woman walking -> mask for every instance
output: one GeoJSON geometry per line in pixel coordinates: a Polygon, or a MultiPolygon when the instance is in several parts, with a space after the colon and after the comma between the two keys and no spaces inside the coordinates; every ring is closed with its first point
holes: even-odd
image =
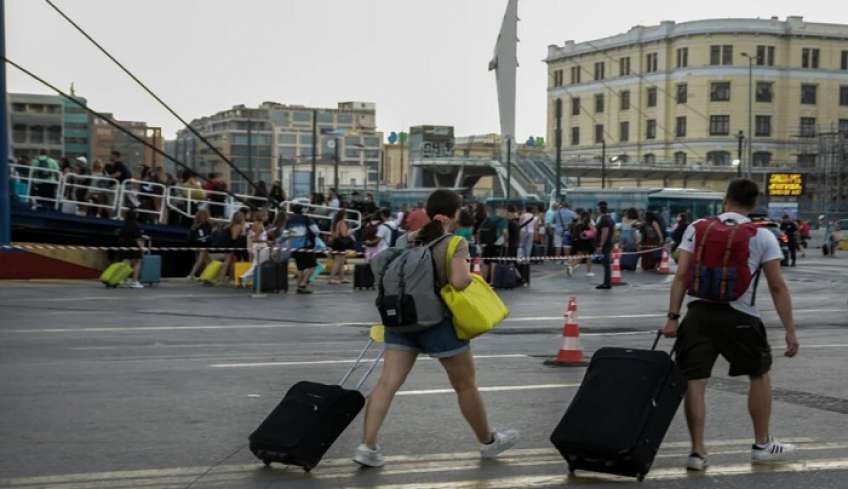
{"type": "MultiPolygon", "coordinates": [[[[492,458],[515,445],[519,437],[518,431],[494,432],[488,422],[485,408],[475,381],[475,367],[468,340],[459,340],[453,326],[452,318],[449,313],[443,322],[420,332],[404,333],[387,330],[385,336],[386,351],[383,368],[380,379],[369,397],[365,412],[363,443],[357,448],[353,461],[367,467],[381,467],[385,462],[381,449],[378,443],[378,433],[396,393],[404,383],[420,352],[439,360],[446,372],[456,395],[460,409],[479,443],[482,458],[492,458]]],[[[427,244],[456,229],[462,202],[460,195],[448,190],[436,190],[429,198],[425,209],[431,222],[409,237],[410,242],[427,244]]],[[[463,239],[457,248],[452,260],[446,260],[450,239],[444,239],[432,248],[436,271],[435,278],[437,290],[449,283],[458,290],[466,289],[472,281],[467,262],[469,256],[468,243],[463,239]]]]}
{"type": "Polygon", "coordinates": [[[346,257],[345,253],[354,248],[354,244],[353,240],[350,236],[350,231],[346,220],[347,212],[344,207],[340,211],[336,212],[331,225],[330,246],[335,253],[333,255],[333,265],[330,274],[329,284],[334,285],[351,283],[344,276],[346,257]]]}

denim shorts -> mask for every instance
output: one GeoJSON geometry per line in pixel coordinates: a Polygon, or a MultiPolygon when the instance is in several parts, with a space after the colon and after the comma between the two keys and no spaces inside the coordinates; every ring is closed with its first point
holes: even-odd
{"type": "Polygon", "coordinates": [[[449,358],[469,350],[470,346],[469,340],[462,340],[457,337],[453,326],[452,317],[448,317],[445,321],[422,331],[410,333],[397,332],[388,330],[385,333],[385,343],[387,349],[427,354],[434,358],[449,358]]]}

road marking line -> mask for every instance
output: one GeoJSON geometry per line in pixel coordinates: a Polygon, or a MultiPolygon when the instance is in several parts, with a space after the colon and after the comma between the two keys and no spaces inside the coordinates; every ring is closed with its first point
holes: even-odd
{"type": "MultiPolygon", "coordinates": [[[[550,384],[528,385],[502,386],[478,387],[479,392],[500,392],[511,391],[538,390],[562,388],[578,387],[580,383],[572,383],[568,384],[550,384]]],[[[454,389],[430,389],[426,390],[414,390],[400,391],[395,394],[398,396],[432,395],[435,394],[450,394],[455,393],[454,389]]]]}
{"type": "MultiPolygon", "coordinates": [[[[346,359],[342,360],[328,360],[306,361],[268,362],[237,363],[215,364],[208,365],[211,368],[242,368],[265,367],[288,366],[322,365],[345,364],[352,364],[357,361],[354,359],[346,359]]],[[[474,355],[474,359],[497,359],[520,358],[531,358],[525,354],[492,354],[490,355],[474,355]]],[[[367,363],[373,361],[373,357],[368,359],[363,359],[362,363],[367,363]]],[[[418,360],[434,360],[429,357],[422,357],[418,360]]]]}
{"type": "Polygon", "coordinates": [[[315,324],[275,323],[277,324],[229,325],[208,325],[186,326],[149,326],[127,327],[95,327],[73,328],[31,329],[0,330],[0,333],[4,332],[21,334],[26,333],[80,333],[103,332],[159,331],[181,331],[204,330],[228,330],[251,329],[307,328],[320,328],[337,327],[336,324],[321,323],[315,324]]]}
{"type": "MultiPolygon", "coordinates": [[[[665,318],[667,314],[632,314],[628,315],[577,315],[578,319],[583,319],[587,320],[596,319],[633,319],[656,318],[665,318]]],[[[509,317],[503,322],[534,322],[562,320],[564,316],[541,316],[537,317],[509,317]]],[[[802,309],[794,310],[793,313],[797,314],[843,312],[848,312],[848,309],[843,308],[841,309],[802,309]]],[[[762,310],[761,313],[776,313],[776,310],[762,310]]]]}
{"type": "MultiPolygon", "coordinates": [[[[552,487],[573,484],[581,484],[604,481],[633,481],[633,479],[592,473],[590,477],[579,477],[571,478],[567,475],[547,475],[507,477],[495,479],[478,479],[450,482],[440,482],[408,483],[361,486],[373,489],[499,489],[552,487]]],[[[751,464],[713,465],[702,475],[693,475],[682,468],[657,469],[649,473],[647,480],[682,480],[687,479],[698,480],[716,476],[720,477],[769,473],[792,473],[820,471],[833,471],[848,470],[848,458],[844,459],[827,459],[764,467],[752,466],[751,464]]]]}
{"type": "MultiPolygon", "coordinates": [[[[0,479],[0,487],[10,487],[45,484],[93,483],[99,481],[111,488],[115,481],[128,478],[137,483],[145,479],[172,477],[194,477],[207,471],[209,466],[194,466],[116,471],[21,477],[0,479]]],[[[476,468],[480,463],[480,455],[478,451],[469,452],[435,453],[416,455],[392,455],[385,457],[388,464],[409,463],[413,465],[429,462],[445,461],[449,462],[465,459],[476,462],[476,468]]],[[[557,463],[565,463],[554,448],[535,448],[533,449],[513,449],[508,452],[508,460],[539,456],[555,458],[557,463]]],[[[313,477],[323,472],[328,476],[332,475],[331,471],[343,469],[348,473],[358,472],[349,457],[323,460],[313,477]]],[[[249,464],[232,464],[219,466],[206,477],[222,476],[227,473],[252,472],[260,470],[261,464],[258,462],[249,464]]],[[[718,440],[708,443],[709,447],[740,447],[733,452],[748,453],[750,438],[738,439],[718,440]]],[[[669,453],[669,449],[689,449],[689,441],[665,442],[659,457],[685,457],[688,452],[669,453]]],[[[783,441],[797,443],[811,443],[816,440],[809,438],[782,438],[783,441]]],[[[823,447],[832,448],[838,445],[848,445],[848,443],[831,442],[818,444],[823,447]]],[[[808,445],[801,447],[810,451],[814,445],[808,445]]],[[[714,455],[720,454],[713,450],[714,455]]]]}
{"type": "Polygon", "coordinates": [[[805,349],[812,348],[848,348],[848,344],[838,344],[816,345],[809,345],[803,344],[802,343],[801,348],[805,349]]]}

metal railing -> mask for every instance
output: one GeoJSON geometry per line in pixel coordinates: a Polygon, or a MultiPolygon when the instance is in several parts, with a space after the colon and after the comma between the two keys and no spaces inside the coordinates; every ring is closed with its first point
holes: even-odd
{"type": "Polygon", "coordinates": [[[134,179],[127,179],[120,186],[120,197],[118,209],[118,217],[123,218],[126,212],[132,208],[137,214],[154,216],[158,223],[167,223],[167,207],[165,203],[166,197],[166,186],[162,184],[134,179]],[[153,202],[154,209],[144,208],[143,201],[148,199],[153,202]]]}
{"type": "Polygon", "coordinates": [[[106,177],[68,173],[62,177],[59,189],[59,198],[56,203],[56,209],[68,213],[76,213],[80,206],[86,208],[106,209],[111,213],[115,212],[121,193],[121,188],[117,179],[106,177]],[[79,189],[86,191],[81,200],[77,197],[79,189]]]}
{"type": "Polygon", "coordinates": [[[41,204],[45,202],[50,204],[51,207],[58,208],[61,195],[59,189],[62,177],[61,172],[36,166],[12,164],[10,165],[11,178],[25,183],[26,187],[25,195],[20,196],[22,199],[35,205],[41,204]]]}
{"type": "MultiPolygon", "coordinates": [[[[276,206],[268,198],[201,189],[197,187],[169,186],[158,183],[134,179],[128,179],[122,182],[110,177],[69,173],[62,176],[61,172],[35,166],[11,164],[10,169],[13,191],[18,198],[34,206],[44,206],[76,215],[79,209],[105,211],[114,219],[123,219],[128,210],[133,209],[139,214],[153,216],[156,222],[164,224],[168,222],[169,210],[192,221],[198,209],[207,209],[210,213],[210,221],[217,223],[227,223],[233,214],[249,203],[254,207],[268,209],[271,220],[280,208],[290,213],[293,205],[304,206],[304,214],[318,222],[326,221],[330,224],[335,214],[342,209],[328,206],[315,205],[298,201],[285,201],[276,206]],[[146,208],[141,205],[145,199],[153,199],[154,209],[146,208]]],[[[347,209],[346,220],[351,230],[356,231],[362,227],[362,216],[359,211],[347,209]]]]}

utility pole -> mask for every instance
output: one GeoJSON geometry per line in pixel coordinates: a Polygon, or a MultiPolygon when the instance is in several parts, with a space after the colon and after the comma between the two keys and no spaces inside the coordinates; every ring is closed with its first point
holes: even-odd
{"type": "MultiPolygon", "coordinates": [[[[9,244],[11,239],[10,193],[9,186],[9,163],[8,159],[10,155],[9,138],[9,124],[7,98],[6,65],[4,61],[0,67],[0,123],[0,161],[0,245],[9,244]]],[[[5,28],[5,0],[0,0],[0,37],[0,54],[5,58],[6,53],[5,28]]]]}
{"type": "MultiPolygon", "coordinates": [[[[754,58],[748,55],[749,67],[749,73],[748,122],[748,151],[746,165],[748,178],[753,178],[752,152],[753,138],[754,134],[753,127],[753,68],[754,58]]],[[[741,158],[740,160],[740,169],[741,167],[741,158]]]]}
{"type": "Polygon", "coordinates": [[[318,110],[313,108],[312,115],[312,147],[311,172],[310,181],[311,193],[317,193],[317,142],[318,138],[317,123],[318,110]]]}
{"type": "MultiPolygon", "coordinates": [[[[743,150],[745,137],[744,133],[741,129],[737,134],[738,144],[738,158],[739,164],[737,167],[737,175],[740,179],[742,176],[742,166],[743,150]]],[[[750,161],[749,164],[750,167],[750,161]]]]}
{"type": "Polygon", "coordinates": [[[602,149],[602,156],[601,160],[602,164],[601,169],[601,177],[602,189],[605,189],[606,183],[606,145],[605,138],[601,139],[602,149]]]}
{"type": "Polygon", "coordinates": [[[403,188],[407,187],[404,184],[404,159],[405,139],[401,132],[400,139],[400,160],[399,179],[401,187],[403,188]]]}
{"type": "Polygon", "coordinates": [[[561,198],[561,185],[562,175],[561,160],[562,138],[562,130],[561,126],[562,120],[562,99],[557,97],[555,104],[555,116],[556,120],[555,139],[555,143],[556,155],[555,159],[556,163],[555,202],[559,202],[561,198]]]}
{"type": "Polygon", "coordinates": [[[337,136],[334,140],[334,187],[336,192],[340,191],[339,190],[339,169],[340,147],[340,141],[337,136]]]}
{"type": "Polygon", "coordinates": [[[251,180],[256,181],[255,176],[253,172],[252,139],[252,121],[248,118],[247,125],[248,123],[247,141],[248,149],[247,147],[248,155],[248,175],[250,175],[251,180]]]}
{"type": "Polygon", "coordinates": [[[511,137],[507,136],[507,175],[506,196],[507,200],[511,199],[511,141],[511,137]]]}

